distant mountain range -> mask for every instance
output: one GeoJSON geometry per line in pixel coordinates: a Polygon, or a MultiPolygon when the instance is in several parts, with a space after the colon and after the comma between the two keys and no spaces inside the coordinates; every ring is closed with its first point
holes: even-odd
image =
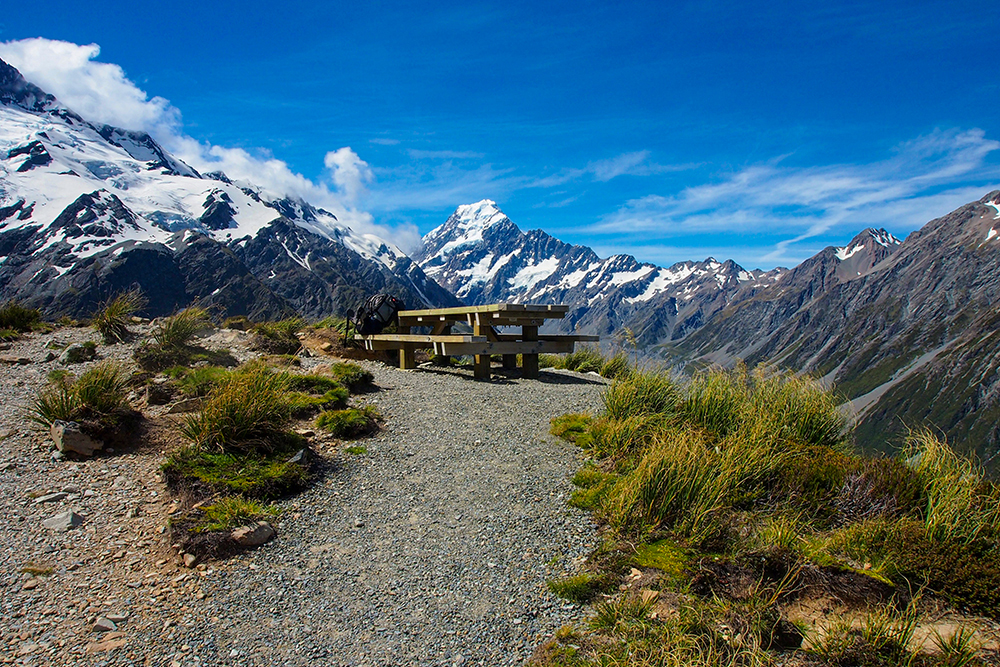
{"type": "Polygon", "coordinates": [[[688,370],[711,364],[730,365],[740,358],[752,366],[764,362],[821,377],[845,396],[858,419],[857,437],[866,447],[890,447],[907,428],[929,423],[942,430],[951,441],[990,460],[1000,448],[1000,318],[996,296],[1000,291],[1000,192],[994,192],[944,217],[932,221],[902,242],[884,230],[865,229],[843,248],[829,247],[791,270],[749,271],[729,261],[682,262],[666,268],[639,262],[625,254],[601,260],[590,248],[566,244],[539,230],[523,232],[489,200],[461,207],[442,225],[424,236],[424,247],[413,256],[427,274],[471,305],[500,301],[560,302],[571,305],[570,316],[556,325],[564,329],[617,337],[627,328],[646,353],[688,370]]]}
{"type": "Polygon", "coordinates": [[[931,423],[955,443],[990,460],[1000,449],[1000,228],[1000,192],[992,192],[900,240],[883,230],[865,229],[843,248],[829,247],[792,269],[752,270],[711,258],[659,267],[622,254],[601,260],[590,248],[567,244],[539,230],[522,232],[490,199],[459,207],[445,223],[428,234],[412,259],[387,240],[353,231],[324,209],[216,173],[202,174],[167,152],[149,134],[88,122],[0,61],[0,297],[42,309],[47,317],[90,315],[101,300],[137,285],[150,299],[147,315],[164,315],[195,302],[224,314],[269,320],[295,313],[313,318],[346,313],[375,292],[392,292],[414,307],[505,302],[569,303],[569,317],[549,325],[559,330],[601,334],[610,346],[629,338],[648,355],[689,371],[709,364],[768,363],[821,377],[845,395],[858,418],[857,436],[867,447],[883,447],[907,428],[931,423]]]}
{"type": "Polygon", "coordinates": [[[28,81],[14,68],[0,60],[0,299],[16,298],[51,315],[87,316],[102,299],[138,285],[150,300],[148,315],[163,315],[195,302],[230,315],[247,315],[254,319],[276,318],[293,313],[314,317],[346,313],[371,293],[390,290],[414,306],[458,305],[456,298],[433,281],[395,245],[375,236],[356,233],[328,212],[302,201],[267,193],[253,183],[234,182],[221,173],[202,174],[165,151],[149,134],[89,122],[28,81]]]}
{"type": "Polygon", "coordinates": [[[567,244],[539,230],[523,232],[490,200],[459,207],[446,222],[423,237],[423,247],[412,255],[426,274],[471,305],[505,301],[571,304],[570,315],[552,326],[568,331],[576,330],[610,336],[628,327],[643,347],[682,337],[698,329],[746,285],[771,285],[785,272],[781,268],[767,272],[746,270],[731,261],[719,262],[711,257],[701,262],[682,262],[666,268],[640,262],[628,255],[617,255],[602,260],[588,247],[567,244]]]}

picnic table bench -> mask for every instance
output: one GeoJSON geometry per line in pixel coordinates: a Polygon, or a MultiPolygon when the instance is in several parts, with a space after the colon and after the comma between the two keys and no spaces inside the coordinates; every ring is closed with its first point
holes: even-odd
{"type": "Polygon", "coordinates": [[[400,350],[400,368],[411,369],[416,367],[415,354],[416,349],[431,349],[435,355],[448,356],[474,355],[474,376],[478,379],[488,379],[490,374],[490,356],[494,354],[502,355],[504,369],[516,368],[517,356],[522,355],[522,378],[538,378],[538,354],[543,353],[572,353],[576,342],[597,342],[599,336],[551,334],[539,334],[538,329],[546,320],[563,318],[569,309],[567,305],[548,305],[503,303],[489,305],[401,311],[397,314],[399,333],[356,336],[370,350],[400,350]],[[451,328],[460,322],[472,327],[472,334],[453,334],[451,328]],[[415,327],[430,327],[430,334],[409,333],[415,327]],[[498,332],[497,327],[512,328],[513,332],[498,332]]]}

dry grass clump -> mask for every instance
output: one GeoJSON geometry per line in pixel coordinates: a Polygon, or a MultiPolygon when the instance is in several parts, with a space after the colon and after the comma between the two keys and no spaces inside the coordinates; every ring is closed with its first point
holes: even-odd
{"type": "Polygon", "coordinates": [[[114,426],[123,416],[133,413],[128,403],[129,375],[118,363],[105,361],[92,367],[75,380],[68,373],[55,376],[48,386],[34,399],[29,409],[29,417],[40,426],[49,427],[57,420],[66,421],[83,421],[106,427],[114,426]]]}

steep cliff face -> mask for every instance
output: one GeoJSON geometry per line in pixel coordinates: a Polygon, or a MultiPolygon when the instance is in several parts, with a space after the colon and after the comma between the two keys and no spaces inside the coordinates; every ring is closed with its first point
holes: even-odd
{"type": "Polygon", "coordinates": [[[282,317],[294,312],[313,317],[347,313],[365,296],[377,291],[391,291],[415,306],[445,306],[459,303],[390,242],[371,235],[356,233],[329,213],[300,200],[264,195],[252,183],[236,183],[219,173],[203,175],[170,154],[147,134],[88,122],[27,81],[16,70],[0,60],[0,299],[15,298],[50,315],[88,316],[100,301],[120,290],[139,285],[149,300],[147,314],[160,316],[196,301],[221,313],[261,319],[282,317]]]}

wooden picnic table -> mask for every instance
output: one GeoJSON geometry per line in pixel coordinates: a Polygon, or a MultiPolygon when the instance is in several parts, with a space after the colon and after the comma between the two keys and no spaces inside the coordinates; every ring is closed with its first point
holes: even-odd
{"type": "Polygon", "coordinates": [[[398,313],[398,333],[357,336],[369,350],[399,350],[401,369],[416,368],[415,349],[432,349],[434,354],[444,356],[474,355],[474,376],[478,379],[488,379],[490,375],[490,355],[502,354],[504,369],[516,368],[517,356],[522,355],[522,378],[538,378],[538,354],[572,352],[576,342],[597,342],[598,336],[550,334],[539,334],[538,329],[546,320],[563,318],[570,308],[565,305],[550,305],[502,303],[489,305],[402,311],[398,313]],[[472,334],[454,334],[451,327],[462,322],[472,328],[472,334]],[[430,327],[430,333],[411,333],[411,328],[430,327]],[[498,332],[500,327],[514,330],[498,332]]]}

